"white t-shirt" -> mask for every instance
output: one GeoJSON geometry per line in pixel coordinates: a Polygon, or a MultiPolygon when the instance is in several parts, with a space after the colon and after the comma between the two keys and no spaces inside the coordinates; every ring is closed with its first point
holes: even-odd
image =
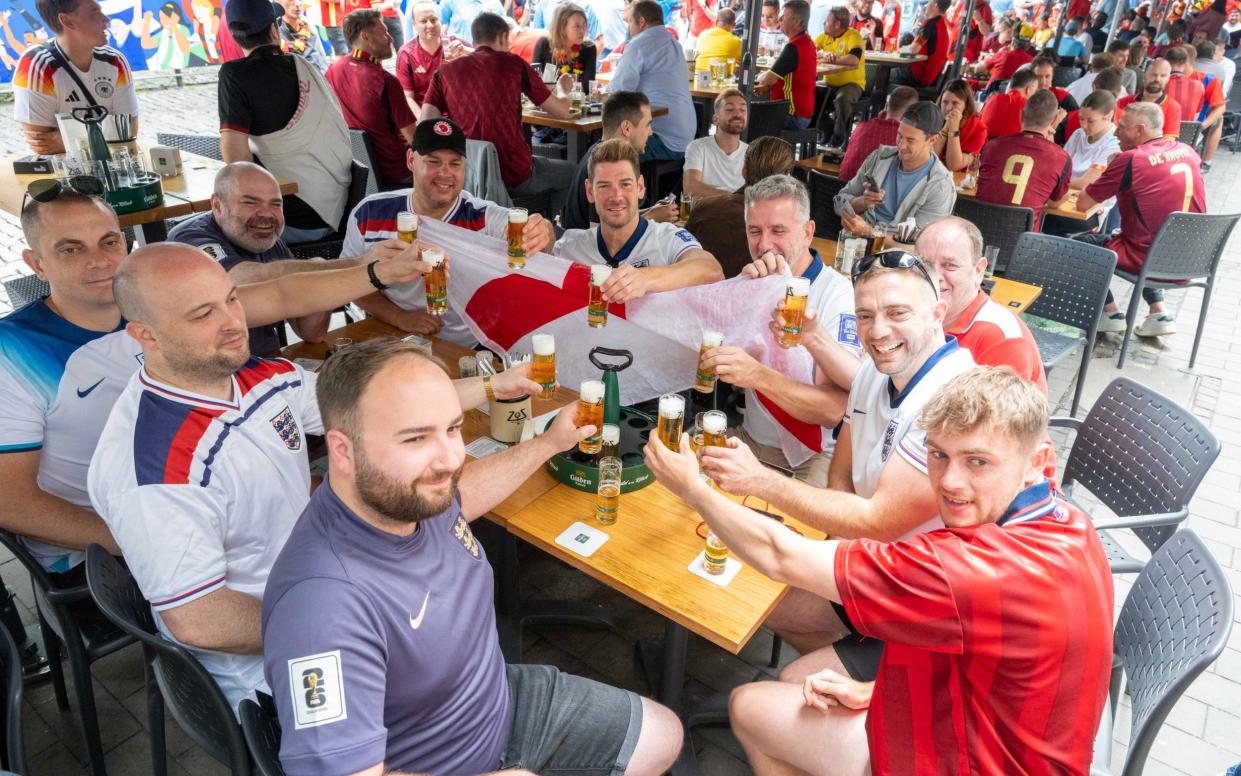
{"type": "MultiPolygon", "coordinates": [[[[56,113],[66,113],[77,107],[89,107],[90,101],[80,93],[81,89],[53,51],[54,41],[27,50],[22,56],[13,78],[14,117],[17,121],[45,127],[56,127],[56,113]]],[[[81,72],[69,63],[96,103],[119,115],[138,115],[138,105],[130,68],[122,53],[112,47],[98,47],[93,50],[90,72],[81,72]]]]}
{"type": "Polygon", "coordinates": [[[1072,162],[1072,174],[1074,178],[1079,177],[1089,170],[1092,165],[1099,164],[1106,166],[1110,156],[1120,152],[1119,142],[1114,132],[1105,135],[1092,143],[1083,129],[1079,128],[1067,140],[1064,147],[1066,152],[1070,155],[1072,162]]]}
{"type": "Polygon", "coordinates": [[[1093,84],[1096,77],[1097,73],[1093,71],[1089,71],[1071,83],[1064,89],[1078,102],[1079,106],[1093,90],[1093,84]]]}
{"type": "MultiPolygon", "coordinates": [[[[112,532],[141,591],[150,602],[161,632],[173,639],[158,613],[190,602],[224,587],[262,599],[269,572],[310,495],[310,478],[305,433],[324,433],[315,395],[315,375],[286,360],[252,359],[233,375],[233,403],[188,393],[155,381],[141,369],[126,386],[105,425],[88,477],[91,501],[112,532]]],[[[190,648],[218,682],[231,707],[265,686],[262,657],[190,648]]]]}
{"type": "Polygon", "coordinates": [[[696,238],[683,228],[670,223],[648,221],[645,217],[639,217],[637,227],[629,239],[614,256],[609,253],[600,234],[598,225],[589,229],[567,230],[555,244],[553,251],[554,255],[584,264],[606,264],[616,267],[626,264],[639,268],[650,266],[666,266],[675,264],[686,251],[693,249],[701,249],[701,245],[696,238]]]}
{"type": "MultiPolygon", "coordinates": [[[[955,337],[951,339],[932,355],[914,377],[896,397],[892,397],[890,377],[879,372],[869,358],[864,361],[855,378],[849,397],[844,418],[850,429],[852,457],[852,480],[855,493],[864,498],[871,498],[877,490],[881,475],[893,450],[925,475],[927,471],[926,433],[916,424],[923,406],[946,382],[976,365],[969,352],[958,347],[955,337]]],[[[919,533],[931,526],[923,526],[905,535],[919,533]]],[[[936,517],[933,522],[942,526],[936,517]]]]}
{"type": "Polygon", "coordinates": [[[702,183],[729,192],[735,191],[744,185],[742,170],[747,144],[743,141],[732,154],[727,154],[721,149],[713,136],[708,136],[693,140],[687,147],[685,154],[684,170],[696,170],[702,172],[702,183]]]}

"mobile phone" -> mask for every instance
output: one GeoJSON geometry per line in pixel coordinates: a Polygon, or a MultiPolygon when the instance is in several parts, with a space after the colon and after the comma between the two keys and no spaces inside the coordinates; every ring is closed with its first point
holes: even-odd
{"type": "Polygon", "coordinates": [[[865,174],[863,177],[863,181],[865,185],[870,191],[875,192],[879,191],[880,188],[873,176],[869,174],[865,174]]]}

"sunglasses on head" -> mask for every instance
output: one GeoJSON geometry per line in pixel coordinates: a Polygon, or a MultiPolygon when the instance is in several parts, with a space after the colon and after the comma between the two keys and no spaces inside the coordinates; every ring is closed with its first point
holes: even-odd
{"type": "Polygon", "coordinates": [[[885,269],[900,269],[905,270],[916,269],[932,288],[936,298],[939,299],[939,289],[918,257],[905,251],[897,250],[888,250],[864,256],[853,265],[851,272],[851,282],[855,285],[860,277],[877,264],[885,269]]]}
{"type": "Polygon", "coordinates": [[[36,180],[29,185],[24,195],[21,210],[25,210],[28,199],[43,204],[52,202],[67,190],[71,190],[83,195],[96,197],[104,195],[104,187],[101,181],[93,176],[85,175],[74,175],[63,181],[52,178],[36,180]]]}

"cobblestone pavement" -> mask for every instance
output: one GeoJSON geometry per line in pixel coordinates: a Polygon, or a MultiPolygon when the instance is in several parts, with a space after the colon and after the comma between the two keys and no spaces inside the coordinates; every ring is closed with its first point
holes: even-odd
{"type": "MultiPolygon", "coordinates": [[[[1200,534],[1228,572],[1241,615],[1241,526],[1238,521],[1241,487],[1241,447],[1232,438],[1241,432],[1241,387],[1227,381],[1241,370],[1241,230],[1237,230],[1225,254],[1196,369],[1186,369],[1202,296],[1199,290],[1169,293],[1169,303],[1177,310],[1180,334],[1157,341],[1145,341],[1132,353],[1124,373],[1195,409],[1223,442],[1223,452],[1198,492],[1187,525],[1200,534]]],[[[522,554],[524,591],[560,598],[594,600],[609,606],[615,618],[615,629],[606,632],[567,628],[546,628],[527,634],[524,658],[642,692],[647,690],[633,658],[635,639],[660,637],[662,623],[653,613],[546,556],[527,548],[522,554]]],[[[1225,654],[1189,688],[1162,728],[1145,773],[1216,775],[1241,759],[1241,628],[1236,628],[1225,654]]],[[[150,772],[139,652],[133,648],[95,664],[95,696],[112,774],[150,772]]],[[[48,684],[29,688],[23,708],[26,744],[32,774],[80,773],[86,761],[74,712],[58,712],[48,684]]],[[[216,92],[212,71],[196,71],[180,89],[168,78],[142,83],[143,135],[153,140],[156,131],[208,133],[216,131],[216,92]]],[[[770,636],[763,631],[736,657],[695,638],[690,641],[690,693],[725,691],[758,675],[769,677],[770,636]]],[[[693,733],[702,774],[749,774],[741,748],[726,728],[700,728],[693,733]]],[[[1206,180],[1210,212],[1241,212],[1241,158],[1222,150],[1206,180]]],[[[170,774],[205,774],[225,771],[169,722],[170,774]]],[[[1108,335],[1096,346],[1081,414],[1115,375],[1116,335],[1108,335]]],[[[14,218],[0,214],[0,281],[23,273],[20,232],[14,218]]],[[[29,577],[6,552],[0,574],[17,595],[27,622],[34,622],[29,577]]],[[[24,152],[9,102],[0,105],[0,154],[7,156],[24,152]]],[[[1050,374],[1051,391],[1061,413],[1067,412],[1075,373],[1064,367],[1050,374]]],[[[1118,772],[1128,739],[1129,712],[1126,702],[1116,723],[1114,766],[1118,772]]],[[[1129,579],[1117,577],[1117,607],[1128,591],[1129,579]]],[[[1122,300],[1128,297],[1128,286],[1117,281],[1113,289],[1122,300]]],[[[794,657],[791,648],[784,649],[784,662],[794,657]]],[[[7,311],[7,300],[0,297],[0,312],[7,311]]],[[[1058,450],[1065,451],[1064,438],[1057,439],[1058,450]]]]}

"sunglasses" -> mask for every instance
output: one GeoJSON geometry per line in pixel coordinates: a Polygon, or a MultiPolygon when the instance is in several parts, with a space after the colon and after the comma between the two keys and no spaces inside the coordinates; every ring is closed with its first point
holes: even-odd
{"type": "Polygon", "coordinates": [[[21,209],[24,213],[28,199],[42,204],[46,204],[53,201],[66,191],[71,190],[83,195],[98,197],[104,195],[104,187],[102,182],[97,178],[87,175],[74,175],[63,181],[54,178],[40,179],[33,182],[28,186],[23,198],[21,209]]]}
{"type": "Polygon", "coordinates": [[[854,264],[851,270],[851,282],[855,285],[860,277],[877,264],[885,269],[900,269],[905,270],[916,269],[932,288],[936,298],[939,299],[939,289],[918,257],[905,251],[895,250],[887,250],[865,256],[854,264]]]}

